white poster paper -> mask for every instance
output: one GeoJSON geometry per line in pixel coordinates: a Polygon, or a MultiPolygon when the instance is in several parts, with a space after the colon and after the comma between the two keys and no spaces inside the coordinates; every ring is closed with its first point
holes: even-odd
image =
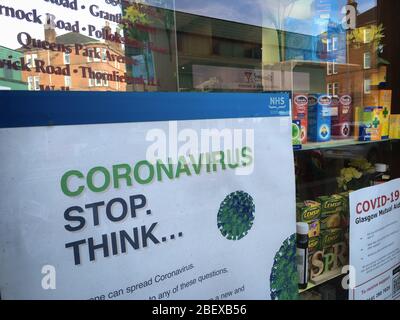
{"type": "Polygon", "coordinates": [[[88,125],[0,129],[1,156],[0,161],[0,288],[3,299],[259,299],[294,299],[297,295],[297,282],[295,260],[295,196],[290,117],[260,118],[88,125]],[[189,163],[150,165],[146,162],[149,150],[156,141],[154,134],[165,133],[169,154],[179,151],[189,139],[196,139],[201,146],[202,129],[212,129],[249,134],[240,147],[220,145],[216,166],[198,165],[196,156],[189,163]],[[238,166],[222,165],[221,157],[235,157],[238,166]]]}
{"type": "Polygon", "coordinates": [[[351,218],[350,231],[350,265],[354,267],[355,287],[349,291],[349,299],[354,300],[400,300],[400,180],[395,180],[390,182],[350,193],[350,214],[351,218]]]}

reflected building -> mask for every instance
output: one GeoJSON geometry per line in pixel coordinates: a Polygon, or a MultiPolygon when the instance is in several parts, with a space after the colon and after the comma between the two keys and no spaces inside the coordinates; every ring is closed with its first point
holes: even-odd
{"type": "Polygon", "coordinates": [[[0,45],[0,61],[3,61],[4,66],[0,67],[0,90],[27,90],[27,86],[26,82],[22,78],[22,74],[21,70],[16,70],[7,66],[8,61],[11,65],[16,62],[18,62],[18,64],[23,56],[24,55],[20,52],[0,45]]]}
{"type": "MultiPolygon", "coordinates": [[[[367,11],[357,15],[356,29],[347,31],[346,45],[348,46],[347,64],[338,67],[327,64],[327,75],[326,79],[327,85],[327,92],[335,94],[353,94],[354,106],[373,106],[379,104],[371,93],[374,89],[378,89],[379,85],[386,82],[387,67],[388,62],[383,59],[379,56],[381,38],[383,35],[383,30],[378,26],[377,15],[377,7],[375,6],[367,11]]],[[[357,2],[352,2],[352,3],[357,10],[357,2]]]]}
{"type": "MultiPolygon", "coordinates": [[[[105,91],[126,91],[126,83],[120,81],[116,81],[117,77],[111,75],[118,75],[123,76],[126,70],[124,52],[121,45],[107,40],[103,42],[97,40],[76,32],[71,32],[58,36],[54,28],[49,25],[44,25],[44,41],[41,43],[46,43],[57,48],[62,48],[62,50],[53,50],[38,48],[33,46],[18,49],[23,55],[31,71],[22,71],[22,78],[28,85],[29,90],[35,91],[44,90],[105,91]]],[[[107,23],[103,31],[111,33],[109,25],[107,23]]]]}
{"type": "Polygon", "coordinates": [[[123,8],[124,36],[130,41],[125,47],[126,56],[137,63],[127,66],[127,73],[138,80],[138,84],[128,86],[127,91],[187,91],[258,92],[276,90],[286,90],[305,93],[325,93],[331,95],[352,94],[356,103],[361,105],[366,102],[369,90],[384,80],[386,72],[385,61],[378,58],[376,41],[367,39],[377,28],[377,16],[376,7],[357,15],[356,31],[344,29],[342,6],[349,5],[357,6],[356,2],[350,0],[330,1],[315,1],[313,9],[317,14],[309,21],[285,16],[281,30],[176,11],[161,4],[157,7],[140,3],[126,4],[123,8]],[[365,42],[355,40],[359,34],[365,34],[365,42]],[[313,30],[314,34],[303,34],[300,30],[313,30]]]}
{"type": "Polygon", "coordinates": [[[127,65],[127,74],[134,79],[127,87],[127,91],[177,91],[178,89],[176,39],[175,12],[170,1],[157,0],[158,7],[145,4],[139,1],[130,3],[125,1],[122,4],[123,15],[122,16],[121,26],[123,30],[125,41],[125,56],[136,63],[127,65]]]}

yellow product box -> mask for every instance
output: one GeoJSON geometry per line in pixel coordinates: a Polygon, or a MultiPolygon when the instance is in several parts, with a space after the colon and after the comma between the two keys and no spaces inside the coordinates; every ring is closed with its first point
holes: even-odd
{"type": "Polygon", "coordinates": [[[321,213],[321,205],[319,202],[307,200],[307,201],[296,203],[297,222],[303,222],[310,223],[320,219],[321,213]]]}
{"type": "Polygon", "coordinates": [[[391,115],[390,118],[390,138],[393,139],[400,139],[400,115],[391,115]]]}
{"type": "Polygon", "coordinates": [[[339,228],[341,227],[341,213],[337,213],[323,218],[320,220],[320,229],[326,231],[324,230],[339,228]]]}
{"type": "Polygon", "coordinates": [[[383,111],[380,115],[380,121],[382,126],[381,131],[381,136],[383,140],[388,139],[389,139],[389,133],[390,119],[392,100],[392,90],[379,90],[379,106],[383,107],[383,111]]]}

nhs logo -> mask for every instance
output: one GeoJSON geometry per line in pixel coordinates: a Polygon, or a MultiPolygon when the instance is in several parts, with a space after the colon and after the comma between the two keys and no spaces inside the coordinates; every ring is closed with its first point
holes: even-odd
{"type": "Polygon", "coordinates": [[[278,115],[280,116],[289,115],[290,105],[290,93],[288,92],[281,92],[277,93],[266,93],[268,96],[267,103],[268,101],[268,108],[272,116],[273,115],[278,115]]]}

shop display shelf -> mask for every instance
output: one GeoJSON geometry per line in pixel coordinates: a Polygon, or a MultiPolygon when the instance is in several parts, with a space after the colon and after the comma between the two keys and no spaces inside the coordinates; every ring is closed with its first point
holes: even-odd
{"type": "Polygon", "coordinates": [[[321,149],[330,149],[340,147],[342,147],[360,145],[372,144],[376,143],[380,143],[392,141],[396,141],[399,139],[392,139],[377,141],[359,141],[352,139],[348,139],[344,140],[334,140],[329,142],[319,143],[309,143],[305,145],[303,145],[302,149],[294,151],[298,152],[321,149]]]}
{"type": "Polygon", "coordinates": [[[339,277],[343,275],[340,270],[335,270],[335,272],[333,272],[324,276],[324,279],[316,283],[309,282],[307,289],[299,290],[299,294],[303,293],[319,286],[327,282],[339,277]]]}

